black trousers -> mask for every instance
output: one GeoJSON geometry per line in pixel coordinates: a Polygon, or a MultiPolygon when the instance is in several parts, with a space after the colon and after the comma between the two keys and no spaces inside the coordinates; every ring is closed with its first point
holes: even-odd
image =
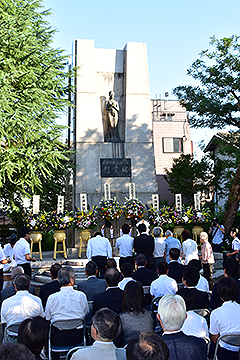
{"type": "Polygon", "coordinates": [[[134,267],[134,262],[133,257],[129,256],[127,257],[120,257],[119,262],[120,269],[121,267],[124,263],[131,263],[134,267]]]}
{"type": "Polygon", "coordinates": [[[106,270],[105,266],[107,261],[107,257],[105,256],[94,256],[93,258],[92,256],[92,261],[93,261],[97,264],[99,272],[100,275],[104,275],[106,270]]]}
{"type": "Polygon", "coordinates": [[[212,290],[213,284],[213,264],[206,263],[208,264],[203,264],[203,276],[209,283],[209,289],[212,290]]]}
{"type": "Polygon", "coordinates": [[[213,252],[220,252],[221,254],[222,250],[223,242],[219,243],[221,244],[216,244],[212,243],[212,246],[213,252]]]}

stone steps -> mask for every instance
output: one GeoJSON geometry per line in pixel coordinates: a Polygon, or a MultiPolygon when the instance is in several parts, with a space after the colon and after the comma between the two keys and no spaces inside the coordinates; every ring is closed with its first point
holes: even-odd
{"type": "MultiPolygon", "coordinates": [[[[39,287],[39,288],[44,284],[48,283],[52,281],[50,275],[50,268],[54,262],[54,261],[50,260],[46,260],[44,261],[36,261],[38,262],[32,264],[32,279],[31,284],[35,287],[39,287]]],[[[58,261],[57,262],[63,265],[67,265],[72,267],[74,269],[76,276],[76,283],[87,278],[84,272],[86,263],[87,263],[87,259],[78,259],[64,260],[66,259],[58,261]]]]}

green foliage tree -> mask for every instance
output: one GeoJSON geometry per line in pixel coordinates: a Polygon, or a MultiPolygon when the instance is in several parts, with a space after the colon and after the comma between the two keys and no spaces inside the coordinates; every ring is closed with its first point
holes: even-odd
{"type": "Polygon", "coordinates": [[[61,140],[63,127],[56,124],[56,120],[69,104],[66,95],[69,90],[67,78],[72,75],[66,68],[67,59],[62,50],[52,48],[52,42],[55,31],[45,19],[51,12],[42,10],[42,0],[16,0],[12,1],[2,0],[0,14],[0,114],[1,118],[0,127],[0,139],[1,143],[0,152],[0,195],[2,200],[13,209],[17,206],[17,200],[23,196],[30,196],[42,188],[43,179],[47,181],[58,167],[62,167],[63,162],[69,162],[66,149],[61,140]]]}
{"type": "MultiPolygon", "coordinates": [[[[213,36],[210,41],[211,49],[200,52],[200,58],[196,60],[188,70],[187,73],[201,84],[197,86],[178,86],[172,91],[177,96],[181,103],[190,113],[190,124],[194,127],[206,127],[223,129],[226,125],[234,126],[236,130],[235,134],[231,133],[225,143],[231,143],[231,137],[239,137],[240,119],[239,110],[240,112],[240,40],[239,36],[232,36],[228,38],[217,39],[213,36]]],[[[224,215],[224,224],[228,233],[234,221],[240,200],[240,165],[238,161],[236,165],[236,172],[231,186],[227,204],[227,209],[224,215]]],[[[236,161],[235,152],[232,147],[232,153],[228,152],[230,162],[236,161]]]]}
{"type": "Polygon", "coordinates": [[[187,199],[190,204],[194,203],[193,202],[194,193],[198,191],[208,190],[209,183],[213,178],[213,163],[209,159],[205,157],[200,160],[202,161],[193,160],[193,156],[190,154],[181,154],[179,158],[173,159],[173,166],[169,169],[165,168],[166,175],[164,177],[167,182],[168,182],[170,190],[173,194],[177,193],[181,193],[183,197],[187,199]]]}

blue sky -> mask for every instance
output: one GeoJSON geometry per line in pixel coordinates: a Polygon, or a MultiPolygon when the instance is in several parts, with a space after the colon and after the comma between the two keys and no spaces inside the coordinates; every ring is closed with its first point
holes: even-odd
{"type": "MultiPolygon", "coordinates": [[[[163,99],[166,89],[172,99],[171,93],[173,88],[179,85],[194,84],[193,80],[186,75],[186,70],[198,56],[200,51],[208,48],[209,40],[212,35],[221,38],[240,34],[239,24],[240,0],[181,0],[173,0],[169,1],[155,0],[144,1],[128,0],[117,1],[95,0],[82,1],[78,0],[46,0],[42,2],[46,8],[51,8],[53,13],[48,20],[58,31],[54,38],[54,46],[65,49],[67,53],[71,54],[73,39],[94,39],[96,48],[105,48],[122,49],[127,41],[146,42],[148,51],[149,77],[151,98],[159,97],[160,94],[163,99]]],[[[192,130],[192,138],[194,142],[194,151],[197,151],[196,142],[202,139],[207,143],[216,131],[207,129],[192,130]]]]}

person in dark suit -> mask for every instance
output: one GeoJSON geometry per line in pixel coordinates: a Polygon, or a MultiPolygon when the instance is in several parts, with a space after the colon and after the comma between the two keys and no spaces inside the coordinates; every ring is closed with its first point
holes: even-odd
{"type": "Polygon", "coordinates": [[[41,298],[44,309],[46,306],[47,300],[50,295],[59,291],[60,291],[61,286],[57,279],[58,271],[63,267],[58,263],[56,263],[51,266],[50,271],[52,282],[42,285],[41,290],[40,288],[40,293],[39,297],[41,298]]]}
{"type": "Polygon", "coordinates": [[[164,332],[162,338],[167,345],[169,350],[169,360],[207,360],[207,347],[204,339],[193,336],[186,335],[180,330],[186,318],[186,307],[183,297],[176,295],[168,294],[163,296],[159,302],[158,312],[157,317],[162,327],[164,332]]]}
{"type": "Polygon", "coordinates": [[[168,267],[169,269],[168,276],[174,279],[178,284],[182,283],[182,275],[184,267],[185,266],[178,262],[178,259],[180,255],[180,250],[177,248],[172,248],[171,250],[170,248],[169,254],[170,262],[168,267]]]}
{"type": "Polygon", "coordinates": [[[154,270],[154,261],[153,257],[154,245],[154,240],[152,236],[147,235],[146,230],[146,225],[144,224],[140,224],[137,228],[140,234],[140,235],[134,238],[134,242],[133,247],[138,256],[140,253],[145,255],[147,259],[147,263],[146,268],[153,270],[154,270]]]}
{"type": "Polygon", "coordinates": [[[106,307],[115,312],[118,314],[122,311],[122,300],[123,292],[118,286],[119,281],[120,279],[120,275],[119,271],[115,268],[112,267],[107,270],[105,274],[105,280],[107,285],[107,289],[103,292],[96,295],[95,295],[94,299],[93,310],[93,314],[99,309],[105,307],[106,307]]]}
{"type": "MultiPolygon", "coordinates": [[[[135,259],[135,262],[137,267],[137,271],[133,273],[132,278],[137,281],[139,281],[142,285],[143,286],[150,286],[153,281],[157,279],[157,277],[155,273],[151,270],[146,268],[147,260],[145,255],[143,254],[138,254],[135,259]]],[[[150,292],[147,294],[145,294],[146,301],[146,305],[150,305],[151,303],[151,297],[150,292]]]]}
{"type": "Polygon", "coordinates": [[[97,276],[98,272],[98,268],[96,263],[92,261],[89,261],[86,265],[85,269],[85,273],[87,277],[87,280],[82,281],[77,284],[78,289],[86,294],[88,301],[92,301],[93,300],[95,295],[100,293],[104,291],[107,287],[106,283],[104,279],[98,279],[97,276]]]}
{"type": "Polygon", "coordinates": [[[199,274],[197,269],[188,265],[187,267],[186,265],[183,271],[183,284],[185,288],[180,289],[177,294],[181,296],[181,293],[186,291],[186,290],[194,293],[195,297],[195,304],[193,305],[193,309],[207,309],[209,308],[209,304],[208,293],[203,291],[198,290],[194,287],[198,285],[199,278],[199,274]]]}
{"type": "MultiPolygon", "coordinates": [[[[238,286],[239,290],[237,296],[236,302],[240,305],[240,280],[238,279],[239,263],[236,259],[232,258],[228,258],[224,259],[223,264],[224,277],[233,277],[238,286]]],[[[210,301],[210,308],[213,310],[223,305],[223,301],[220,297],[217,290],[217,283],[215,283],[212,290],[212,293],[210,301]]]]}
{"type": "MultiPolygon", "coordinates": [[[[4,288],[1,292],[1,304],[6,299],[16,294],[16,291],[14,285],[14,279],[15,279],[17,275],[25,273],[22,267],[20,266],[16,266],[18,267],[13,268],[11,272],[11,276],[13,281],[13,284],[9,287],[4,288]]],[[[35,293],[35,288],[32,286],[31,285],[28,291],[32,294],[34,295],[35,293]]]]}

